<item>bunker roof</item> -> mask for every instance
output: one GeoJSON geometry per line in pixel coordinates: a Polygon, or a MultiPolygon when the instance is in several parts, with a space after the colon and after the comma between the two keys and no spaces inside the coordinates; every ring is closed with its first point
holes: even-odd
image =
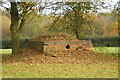
{"type": "Polygon", "coordinates": [[[70,35],[71,34],[65,33],[53,33],[49,34],[44,34],[40,35],[37,37],[31,40],[32,41],[77,41],[79,40],[75,38],[70,35]]]}

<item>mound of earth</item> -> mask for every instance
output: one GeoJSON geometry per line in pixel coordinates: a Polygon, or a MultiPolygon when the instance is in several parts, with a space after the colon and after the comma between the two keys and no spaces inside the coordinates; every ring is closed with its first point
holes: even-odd
{"type": "Polygon", "coordinates": [[[67,51],[69,50],[57,52],[53,52],[42,54],[34,50],[29,49],[25,49],[24,52],[25,53],[16,54],[6,58],[7,57],[3,56],[3,61],[4,63],[23,64],[23,63],[28,64],[37,64],[48,63],[63,64],[82,64],[80,63],[85,64],[91,64],[106,63],[111,62],[109,63],[113,62],[113,63],[118,61],[118,59],[114,57],[98,53],[97,53],[90,51],[67,51]]]}
{"type": "Polygon", "coordinates": [[[70,34],[66,33],[52,33],[50,34],[46,34],[40,35],[37,37],[29,41],[57,41],[55,40],[59,41],[57,40],[62,41],[64,40],[65,41],[66,40],[70,41],[68,40],[77,41],[78,39],[72,37],[70,34]]]}

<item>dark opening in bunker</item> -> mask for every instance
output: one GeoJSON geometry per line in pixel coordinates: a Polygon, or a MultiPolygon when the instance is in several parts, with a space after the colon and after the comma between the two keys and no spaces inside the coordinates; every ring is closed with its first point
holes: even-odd
{"type": "Polygon", "coordinates": [[[66,49],[70,49],[70,45],[67,44],[66,47],[66,49]]]}

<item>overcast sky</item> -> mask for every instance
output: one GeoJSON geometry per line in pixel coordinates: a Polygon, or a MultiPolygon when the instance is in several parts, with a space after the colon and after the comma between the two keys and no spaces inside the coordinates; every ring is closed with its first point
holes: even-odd
{"type": "Polygon", "coordinates": [[[114,6],[115,4],[116,6],[116,3],[120,0],[111,0],[112,1],[111,3],[110,0],[104,1],[106,2],[106,6],[108,2],[108,5],[110,2],[111,5],[112,6],[108,9],[102,9],[98,11],[100,12],[110,12],[112,8],[113,10],[114,6]]]}
{"type": "MultiPolygon", "coordinates": [[[[99,12],[110,12],[112,7],[113,10],[115,4],[119,1],[120,1],[120,0],[103,0],[101,1],[105,1],[106,5],[110,3],[112,6],[108,9],[100,9],[99,12]],[[112,1],[112,2],[111,3],[111,1],[112,1]]],[[[8,5],[4,4],[4,6],[9,7],[8,5]]],[[[35,0],[33,0],[33,1],[34,1],[35,0]]],[[[98,0],[98,1],[99,1],[100,0],[98,0]]]]}

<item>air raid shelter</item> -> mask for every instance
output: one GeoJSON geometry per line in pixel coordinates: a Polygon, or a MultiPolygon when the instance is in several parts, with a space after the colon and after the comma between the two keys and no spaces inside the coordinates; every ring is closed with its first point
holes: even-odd
{"type": "Polygon", "coordinates": [[[28,43],[30,47],[39,51],[43,53],[50,51],[48,52],[57,51],[72,50],[70,51],[77,50],[92,50],[92,44],[90,40],[79,40],[73,37],[69,34],[65,33],[56,33],[54,34],[47,34],[41,35],[35,38],[28,41],[30,43],[28,43]]]}

